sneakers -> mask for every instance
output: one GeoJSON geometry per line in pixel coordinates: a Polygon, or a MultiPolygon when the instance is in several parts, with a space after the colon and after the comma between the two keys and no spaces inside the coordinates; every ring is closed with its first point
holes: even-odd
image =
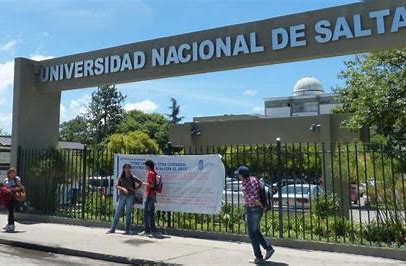
{"type": "Polygon", "coordinates": [[[254,259],[249,261],[250,263],[257,264],[264,264],[266,261],[264,259],[260,258],[256,258],[254,259]]]}
{"type": "Polygon", "coordinates": [[[155,238],[163,237],[162,236],[162,234],[158,232],[154,232],[150,234],[150,237],[155,238]]]}
{"type": "Polygon", "coordinates": [[[111,229],[107,231],[106,234],[114,234],[115,232],[115,230],[111,229]]]}
{"type": "Polygon", "coordinates": [[[14,232],[15,230],[15,225],[14,224],[9,226],[9,231],[7,232],[14,232]]]}
{"type": "Polygon", "coordinates": [[[265,260],[268,260],[270,257],[271,259],[271,257],[275,251],[271,245],[266,251],[265,260]]]}
{"type": "Polygon", "coordinates": [[[142,236],[152,236],[151,233],[145,232],[147,231],[143,231],[137,235],[142,236]]]}
{"type": "Polygon", "coordinates": [[[127,235],[133,235],[134,233],[134,232],[130,230],[126,230],[124,234],[127,235]]]}
{"type": "Polygon", "coordinates": [[[14,232],[15,230],[15,225],[7,225],[2,228],[2,229],[7,232],[14,232]]]}

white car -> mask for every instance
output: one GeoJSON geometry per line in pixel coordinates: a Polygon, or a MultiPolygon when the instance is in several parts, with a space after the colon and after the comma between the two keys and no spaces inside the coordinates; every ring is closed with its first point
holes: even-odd
{"type": "Polygon", "coordinates": [[[232,181],[226,183],[225,188],[223,191],[222,202],[225,203],[235,205],[239,205],[243,206],[244,204],[244,198],[242,190],[242,182],[240,181],[232,181]]]}
{"type": "Polygon", "coordinates": [[[98,191],[100,194],[107,195],[111,195],[113,194],[114,180],[114,176],[94,176],[88,178],[88,183],[90,187],[94,190],[98,191]]]}
{"type": "MultiPolygon", "coordinates": [[[[309,208],[311,203],[313,205],[316,200],[318,196],[321,196],[325,194],[324,189],[318,185],[308,184],[291,184],[293,185],[282,186],[282,206],[292,208],[309,208]]],[[[278,206],[278,202],[279,196],[277,192],[273,197],[274,206],[278,206]]]]}
{"type": "MultiPolygon", "coordinates": [[[[224,190],[223,191],[222,202],[225,203],[229,204],[234,205],[244,206],[245,201],[244,200],[244,196],[242,190],[242,182],[240,181],[230,181],[232,182],[227,182],[224,190]]],[[[268,186],[270,185],[265,185],[265,191],[272,194],[272,188],[268,186]]]]}
{"type": "Polygon", "coordinates": [[[238,178],[234,177],[227,177],[226,176],[225,181],[226,184],[230,182],[234,182],[235,180],[235,182],[239,181],[238,178]]]}

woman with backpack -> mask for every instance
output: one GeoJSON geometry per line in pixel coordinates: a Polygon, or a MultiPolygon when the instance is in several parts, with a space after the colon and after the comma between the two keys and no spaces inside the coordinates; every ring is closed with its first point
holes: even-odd
{"type": "Polygon", "coordinates": [[[131,234],[130,227],[131,221],[131,217],[135,195],[136,190],[142,186],[142,181],[135,177],[131,173],[131,164],[124,164],[123,169],[118,181],[118,185],[116,187],[119,194],[119,202],[117,208],[116,206],[115,214],[111,229],[105,233],[109,234],[114,233],[119,221],[122,211],[125,207],[126,218],[125,231],[126,234],[131,234]]]}
{"type": "Polygon", "coordinates": [[[145,226],[144,231],[139,234],[142,235],[152,237],[156,235],[157,233],[155,222],[155,210],[156,196],[157,192],[156,190],[157,174],[155,170],[155,163],[151,160],[147,160],[145,163],[147,174],[147,181],[142,184],[146,186],[146,199],[144,207],[144,220],[145,226]]]}
{"type": "Polygon", "coordinates": [[[17,205],[18,201],[22,201],[25,197],[25,190],[21,182],[21,178],[17,176],[17,172],[15,168],[10,168],[7,172],[7,177],[4,181],[4,189],[2,189],[2,193],[6,193],[7,201],[6,205],[8,210],[8,223],[2,229],[8,232],[14,232],[15,230],[14,210],[17,205]]]}

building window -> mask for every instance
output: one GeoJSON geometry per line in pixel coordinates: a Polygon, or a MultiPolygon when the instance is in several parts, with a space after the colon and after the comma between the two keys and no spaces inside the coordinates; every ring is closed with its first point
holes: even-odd
{"type": "Polygon", "coordinates": [[[292,107],[292,113],[296,113],[311,112],[318,112],[318,103],[316,102],[302,102],[300,103],[294,103],[292,107]]]}

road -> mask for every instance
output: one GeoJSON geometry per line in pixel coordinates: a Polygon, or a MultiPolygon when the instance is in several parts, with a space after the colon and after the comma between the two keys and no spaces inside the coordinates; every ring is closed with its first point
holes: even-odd
{"type": "Polygon", "coordinates": [[[79,257],[69,256],[51,253],[43,252],[20,248],[4,245],[0,245],[0,257],[1,265],[124,265],[110,262],[103,261],[85,258],[79,257]]]}
{"type": "MultiPolygon", "coordinates": [[[[353,223],[358,223],[362,222],[364,224],[368,224],[373,222],[377,220],[378,215],[378,211],[376,210],[372,210],[360,209],[356,207],[358,206],[352,206],[352,207],[349,211],[349,217],[347,218],[352,219],[353,223]]],[[[300,217],[304,213],[306,214],[310,212],[310,209],[307,208],[303,209],[299,208],[296,209],[292,208],[287,209],[284,205],[282,209],[283,213],[289,213],[291,217],[295,215],[295,211],[296,212],[298,217],[300,217]]],[[[401,210],[397,212],[399,217],[404,219],[404,218],[406,214],[405,212],[401,210]]],[[[278,206],[274,205],[273,211],[274,213],[278,213],[278,206]]],[[[380,214],[386,214],[384,213],[390,212],[383,209],[379,211],[382,213],[380,214]]],[[[383,215],[380,219],[385,219],[385,215],[383,215]]],[[[340,214],[339,211],[338,213],[337,211],[337,218],[340,214]]],[[[394,216],[393,212],[392,213],[394,216]]]]}

